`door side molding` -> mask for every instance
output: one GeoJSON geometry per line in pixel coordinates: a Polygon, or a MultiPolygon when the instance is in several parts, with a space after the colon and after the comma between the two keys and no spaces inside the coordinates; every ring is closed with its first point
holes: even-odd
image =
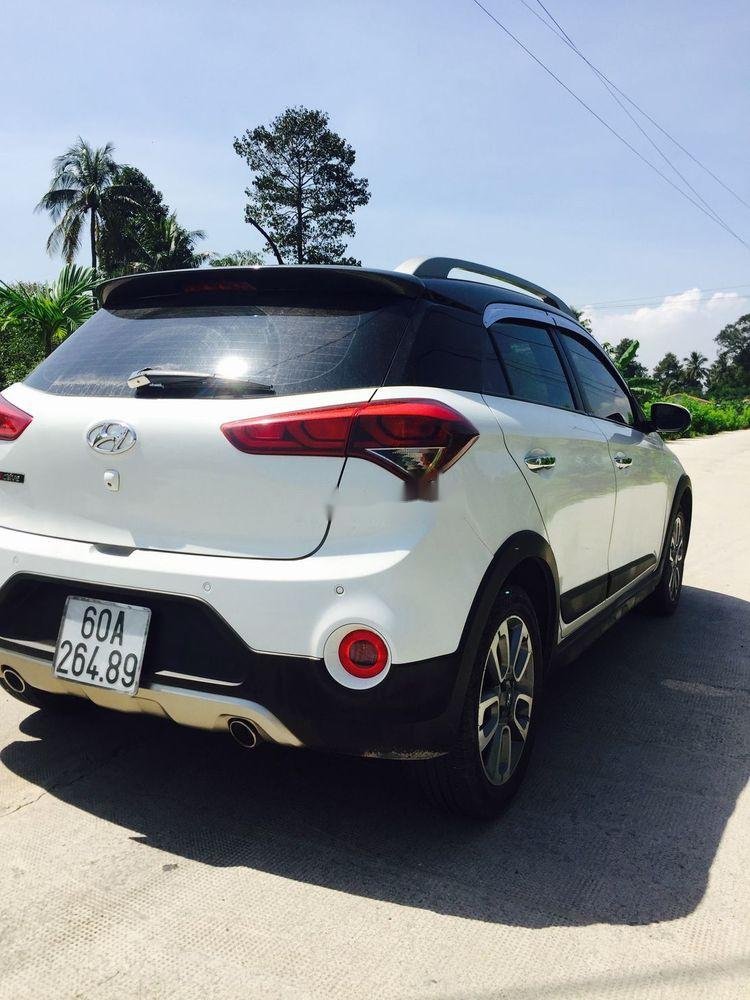
{"type": "Polygon", "coordinates": [[[652,553],[638,558],[619,568],[562,594],[560,598],[560,607],[562,620],[567,625],[617,593],[625,587],[657,564],[657,559],[652,553]]]}

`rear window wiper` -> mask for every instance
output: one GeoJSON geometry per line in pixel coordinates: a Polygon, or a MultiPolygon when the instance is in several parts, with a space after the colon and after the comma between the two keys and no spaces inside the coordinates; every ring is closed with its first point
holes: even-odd
{"type": "Polygon", "coordinates": [[[274,385],[260,382],[244,376],[236,377],[196,371],[180,371],[146,367],[133,372],[126,380],[129,388],[138,390],[150,387],[166,389],[173,386],[187,387],[191,384],[202,387],[209,385],[218,388],[237,387],[252,393],[275,394],[274,385]]]}

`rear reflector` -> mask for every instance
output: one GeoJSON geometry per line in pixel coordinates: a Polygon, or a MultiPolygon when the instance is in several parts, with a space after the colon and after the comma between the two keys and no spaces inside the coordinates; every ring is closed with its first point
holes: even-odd
{"type": "Polygon", "coordinates": [[[29,425],[32,421],[32,417],[12,404],[0,394],[0,441],[12,441],[17,439],[29,425]]]}
{"type": "Polygon", "coordinates": [[[270,455],[353,457],[365,459],[381,466],[404,480],[430,478],[450,468],[478,437],[478,431],[465,417],[443,402],[421,399],[375,401],[361,404],[334,406],[246,419],[224,424],[221,429],[229,441],[239,450],[249,454],[270,455]]]}
{"type": "Polygon", "coordinates": [[[353,676],[361,678],[373,678],[382,672],[388,663],[388,650],[384,641],[378,634],[369,630],[360,629],[352,632],[345,636],[340,643],[338,653],[341,664],[346,671],[353,676]]]}

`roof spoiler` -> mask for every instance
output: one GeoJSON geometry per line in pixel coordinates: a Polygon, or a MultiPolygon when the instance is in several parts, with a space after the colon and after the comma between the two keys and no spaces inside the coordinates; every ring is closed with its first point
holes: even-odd
{"type": "Polygon", "coordinates": [[[473,274],[493,278],[537,297],[547,304],[576,319],[576,314],[562,299],[546,289],[518,276],[478,263],[446,257],[415,257],[407,260],[394,269],[398,272],[421,278],[450,278],[450,272],[457,269],[473,274]]]}
{"type": "Polygon", "coordinates": [[[424,283],[414,277],[350,266],[313,265],[204,268],[134,274],[107,280],[97,286],[96,293],[102,306],[111,309],[141,307],[174,303],[182,304],[191,299],[197,302],[208,297],[252,300],[258,294],[279,294],[309,291],[325,294],[355,293],[389,295],[418,298],[424,294],[424,283]]]}

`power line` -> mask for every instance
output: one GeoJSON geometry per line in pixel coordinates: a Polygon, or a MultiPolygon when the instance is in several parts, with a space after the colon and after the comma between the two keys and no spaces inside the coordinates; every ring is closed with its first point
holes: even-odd
{"type": "Polygon", "coordinates": [[[552,23],[548,22],[524,0],[519,0],[527,9],[579,55],[601,79],[606,84],[612,88],[690,159],[738,201],[746,207],[750,209],[750,203],[719,177],[712,170],[693,154],[628,95],[590,61],[583,53],[541,0],[536,1],[552,23]]]}
{"type": "MultiPolygon", "coordinates": [[[[587,303],[586,307],[592,309],[613,309],[646,307],[660,304],[666,299],[683,295],[687,292],[697,291],[700,295],[694,301],[707,301],[719,292],[750,289],[750,284],[745,285],[725,286],[703,289],[684,289],[680,291],[645,297],[626,299],[610,300],[592,303],[587,303]]],[[[742,299],[746,296],[738,296],[742,299]]]]}
{"type": "MultiPolygon", "coordinates": [[[[607,300],[606,302],[592,303],[591,306],[612,306],[632,303],[639,304],[645,300],[661,300],[671,296],[684,294],[686,289],[682,289],[681,291],[634,298],[613,300],[607,300]]],[[[743,284],[732,286],[721,286],[713,288],[696,289],[701,293],[712,293],[750,288],[750,284],[743,284]]],[[[687,289],[689,291],[695,290],[693,289],[687,289]]]]}
{"type": "Polygon", "coordinates": [[[706,216],[724,229],[747,249],[750,250],[750,245],[740,236],[719,220],[675,183],[654,164],[644,156],[625,138],[618,132],[560,78],[478,0],[471,1],[570,95],[608,130],[613,135],[643,162],[655,172],[675,190],[706,216]]]}
{"type": "Polygon", "coordinates": [[[524,7],[539,20],[549,30],[575,53],[594,73],[613,99],[625,113],[638,130],[672,171],[726,230],[731,231],[727,223],[678,168],[649,133],[642,126],[618,94],[630,102],[630,98],[616,87],[603,72],[596,67],[581,50],[541,0],[536,1],[552,23],[546,20],[525,0],[520,0],[524,7]]]}

